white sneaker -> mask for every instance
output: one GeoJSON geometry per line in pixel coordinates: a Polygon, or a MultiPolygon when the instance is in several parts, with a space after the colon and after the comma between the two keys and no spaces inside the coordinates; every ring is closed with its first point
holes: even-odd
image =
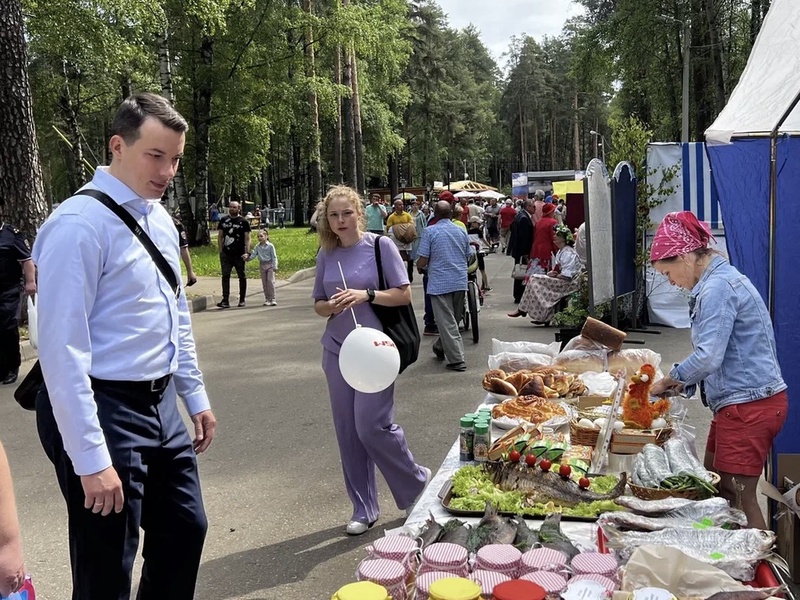
{"type": "Polygon", "coordinates": [[[277,302],[276,300],[272,300],[270,304],[270,306],[277,306],[277,302]]]}
{"type": "Polygon", "coordinates": [[[431,480],[432,474],[431,470],[426,467],[421,467],[425,474],[425,482],[424,486],[422,490],[415,499],[413,503],[409,507],[405,509],[407,516],[410,516],[414,508],[424,493],[427,487],[431,480]]]}
{"type": "Polygon", "coordinates": [[[261,305],[264,306],[269,306],[272,304],[268,301],[266,301],[261,305]]]}
{"type": "Polygon", "coordinates": [[[369,530],[376,522],[367,523],[360,521],[354,521],[350,521],[346,527],[346,534],[352,536],[356,536],[361,535],[369,530]]]}

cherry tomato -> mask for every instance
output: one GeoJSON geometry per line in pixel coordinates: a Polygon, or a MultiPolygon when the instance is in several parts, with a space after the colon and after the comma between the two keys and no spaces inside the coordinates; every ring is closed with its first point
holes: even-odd
{"type": "Polygon", "coordinates": [[[526,464],[530,467],[535,467],[537,459],[535,455],[531,454],[527,454],[525,458],[525,460],[526,464]]]}
{"type": "Polygon", "coordinates": [[[516,450],[512,450],[509,454],[509,460],[512,462],[516,463],[520,461],[521,457],[521,456],[520,452],[516,450]]]}
{"type": "Polygon", "coordinates": [[[540,461],[539,465],[542,471],[546,472],[550,470],[552,463],[551,461],[545,458],[540,461]]]}
{"type": "Polygon", "coordinates": [[[590,481],[587,477],[581,477],[578,482],[578,484],[580,487],[585,489],[590,487],[591,482],[590,481]]]}
{"type": "Polygon", "coordinates": [[[570,466],[566,464],[562,464],[559,469],[559,475],[564,478],[569,478],[571,474],[571,468],[570,466]]]}

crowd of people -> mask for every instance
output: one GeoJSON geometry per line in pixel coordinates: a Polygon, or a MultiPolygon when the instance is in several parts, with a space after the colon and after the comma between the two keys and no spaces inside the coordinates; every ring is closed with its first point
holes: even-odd
{"type": "MultiPolygon", "coordinates": [[[[181,243],[170,215],[158,204],[182,157],[188,124],[167,99],[146,92],[124,100],[110,126],[111,165],[98,168],[91,182],[59,206],[40,229],[31,253],[12,227],[0,224],[0,256],[9,294],[39,293],[39,357],[43,382],[36,398],[37,430],[67,506],[73,599],[129,598],[140,533],[144,530],[143,563],[137,598],[193,599],[208,523],[203,505],[196,455],[207,450],[215,438],[216,422],[198,363],[185,292],[175,276],[180,273],[181,243]],[[103,193],[136,220],[152,247],[120,218],[96,199],[103,193]],[[191,435],[177,410],[180,396],[191,420],[191,435]]],[[[395,201],[391,212],[379,196],[366,203],[350,187],[332,187],[316,211],[320,248],[312,296],[314,313],[325,319],[322,366],[327,382],[346,489],[354,508],[345,533],[362,535],[380,519],[375,468],[383,473],[398,509],[411,510],[431,479],[431,470],[415,462],[402,429],[394,421],[394,384],[378,393],[359,392],[345,381],[338,364],[339,349],[356,324],[343,314],[351,308],[362,326],[383,328],[372,306],[392,307],[410,304],[413,269],[422,275],[425,297],[425,333],[440,336],[434,347],[449,371],[462,372],[467,368],[459,324],[467,283],[467,265],[478,248],[499,248],[525,267],[526,277],[515,281],[511,294],[520,307],[509,317],[529,316],[539,323],[548,321],[558,297],[570,293],[583,266],[580,234],[565,227],[559,201],[540,192],[516,202],[461,200],[444,190],[433,203],[395,201]],[[384,286],[376,267],[380,256],[384,286]]],[[[689,212],[670,213],[661,224],[651,247],[651,264],[674,284],[691,292],[692,353],[655,384],[652,392],[685,391],[704,383],[704,400],[714,414],[705,457],[706,467],[721,473],[721,495],[742,505],[750,526],[765,528],[755,492],[770,445],[785,421],[788,404],[768,310],[753,285],[710,246],[711,232],[689,212]]],[[[259,232],[257,246],[250,248],[250,225],[233,202],[228,215],[220,218],[219,250],[222,270],[240,274],[239,304],[244,303],[243,261],[259,259],[267,303],[275,304],[273,280],[278,258],[266,231],[259,232]]],[[[25,570],[9,466],[0,444],[0,596],[9,596],[24,584],[25,570]]],[[[16,356],[4,355],[5,382],[20,367],[16,356]]],[[[797,508],[797,487],[787,500],[797,508]]],[[[227,305],[230,286],[222,288],[227,305]]]]}

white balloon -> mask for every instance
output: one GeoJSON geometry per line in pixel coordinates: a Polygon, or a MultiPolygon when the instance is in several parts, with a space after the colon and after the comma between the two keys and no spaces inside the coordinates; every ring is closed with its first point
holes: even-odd
{"type": "Polygon", "coordinates": [[[348,334],[341,346],[339,356],[339,366],[343,377],[348,384],[357,391],[364,393],[374,393],[382,391],[390,386],[396,380],[400,367],[400,358],[399,353],[393,341],[382,331],[372,328],[359,326],[348,334]]]}

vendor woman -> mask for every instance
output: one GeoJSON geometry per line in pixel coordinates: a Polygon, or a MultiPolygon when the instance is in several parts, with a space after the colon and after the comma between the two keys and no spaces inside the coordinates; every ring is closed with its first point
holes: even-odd
{"type": "Polygon", "coordinates": [[[655,269],[669,279],[670,283],[690,291],[692,355],[672,368],[667,377],[654,384],[652,395],[660,395],[671,390],[692,393],[697,383],[704,382],[705,402],[714,414],[705,452],[705,468],[720,473],[720,494],[735,506],[738,486],[741,496],[741,508],[745,513],[750,527],[767,529],[757,498],[758,482],[773,441],[783,426],[787,412],[787,388],[780,371],[771,319],[763,300],[751,282],[717,252],[708,247],[712,236],[708,228],[689,211],[668,214],[660,225],[653,241],[650,258],[655,269]]]}

